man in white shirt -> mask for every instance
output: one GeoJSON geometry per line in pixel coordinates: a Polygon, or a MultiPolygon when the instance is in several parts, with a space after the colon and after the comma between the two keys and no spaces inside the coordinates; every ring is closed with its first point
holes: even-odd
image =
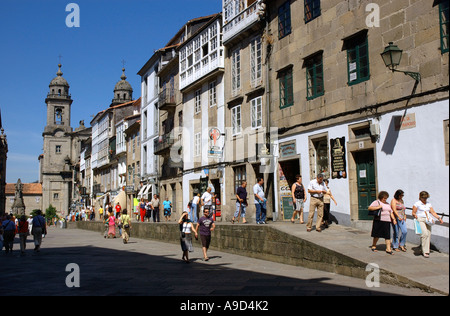
{"type": "Polygon", "coordinates": [[[256,210],[256,223],[259,224],[266,224],[266,200],[262,185],[263,185],[264,181],[263,178],[259,177],[258,179],[257,177],[257,182],[253,187],[254,199],[256,210]]]}
{"type": "Polygon", "coordinates": [[[205,191],[201,198],[202,201],[204,206],[204,209],[211,209],[212,205],[212,198],[211,191],[211,187],[208,187],[206,193],[205,191]]]}
{"type": "Polygon", "coordinates": [[[323,175],[319,174],[316,179],[309,182],[308,191],[311,195],[309,214],[308,219],[307,226],[307,230],[309,233],[312,229],[312,225],[315,211],[317,207],[316,231],[321,232],[321,225],[323,218],[323,210],[324,206],[323,197],[327,191],[327,187],[323,181],[323,175]]]}

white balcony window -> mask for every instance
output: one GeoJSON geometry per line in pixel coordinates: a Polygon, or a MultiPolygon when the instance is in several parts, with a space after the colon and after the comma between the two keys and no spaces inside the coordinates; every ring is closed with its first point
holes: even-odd
{"type": "Polygon", "coordinates": [[[231,77],[232,87],[232,96],[236,96],[239,92],[241,87],[240,72],[240,49],[236,49],[238,50],[233,51],[231,58],[231,64],[232,62],[231,69],[231,73],[232,79],[231,77]]]}
{"type": "Polygon", "coordinates": [[[258,97],[251,100],[251,123],[252,129],[256,129],[261,127],[262,125],[262,97],[258,97]]]}
{"type": "Polygon", "coordinates": [[[196,92],[195,90],[195,114],[199,113],[201,110],[201,90],[197,90],[196,92]]]}
{"type": "Polygon", "coordinates": [[[250,63],[251,71],[251,87],[255,87],[261,84],[262,74],[261,68],[262,62],[261,37],[257,36],[251,43],[250,63]]]}
{"type": "Polygon", "coordinates": [[[242,130],[241,119],[241,105],[240,105],[233,107],[231,110],[232,131],[232,136],[240,134],[242,130]]]}

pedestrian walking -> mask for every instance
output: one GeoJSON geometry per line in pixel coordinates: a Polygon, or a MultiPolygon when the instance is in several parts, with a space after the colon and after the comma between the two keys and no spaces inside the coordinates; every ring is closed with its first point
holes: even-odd
{"type": "Polygon", "coordinates": [[[210,216],[210,211],[209,209],[205,209],[203,213],[205,215],[201,217],[198,222],[195,229],[199,234],[201,239],[203,256],[205,261],[208,261],[209,259],[207,255],[207,252],[209,248],[211,240],[211,232],[215,230],[215,225],[214,221],[210,216]]]}
{"type": "Polygon", "coordinates": [[[100,220],[103,220],[103,211],[104,211],[102,207],[100,205],[99,212],[99,216],[100,220]]]}
{"type": "Polygon", "coordinates": [[[159,209],[160,207],[160,203],[159,196],[156,194],[155,193],[151,201],[152,213],[154,223],[155,222],[160,222],[160,213],[159,209]]]}
{"type": "Polygon", "coordinates": [[[114,215],[113,210],[111,210],[109,214],[108,220],[108,238],[116,238],[116,234],[115,229],[117,222],[116,218],[114,215]]]}
{"type": "Polygon", "coordinates": [[[326,229],[330,223],[330,215],[331,201],[332,199],[335,204],[337,207],[337,203],[334,197],[331,192],[329,185],[329,180],[324,178],[324,182],[327,188],[327,191],[324,195],[323,201],[324,201],[324,212],[323,220],[322,224],[323,224],[326,229]]]}
{"type": "Polygon", "coordinates": [[[164,215],[166,221],[170,221],[171,214],[172,210],[172,203],[167,196],[166,199],[163,201],[164,215]]]}
{"type": "Polygon", "coordinates": [[[302,183],[302,179],[301,175],[296,175],[296,182],[292,185],[291,190],[291,191],[293,202],[295,209],[292,216],[291,221],[293,223],[295,223],[295,218],[297,213],[299,214],[300,224],[303,224],[304,222],[303,214],[304,204],[305,203],[307,198],[306,197],[304,185],[302,183]]]}
{"type": "Polygon", "coordinates": [[[189,264],[189,252],[193,252],[192,237],[192,231],[195,235],[195,238],[198,239],[198,234],[192,222],[189,218],[188,212],[184,211],[181,216],[178,222],[180,226],[180,241],[182,252],[182,260],[189,264]]]}
{"type": "Polygon", "coordinates": [[[430,196],[427,191],[421,191],[419,194],[419,200],[413,205],[413,209],[412,214],[419,223],[421,228],[422,233],[420,237],[421,241],[422,254],[425,258],[429,258],[430,251],[431,233],[431,227],[434,223],[436,218],[443,225],[443,219],[437,215],[432,206],[427,200],[430,196]]]}
{"type": "Polygon", "coordinates": [[[42,236],[46,234],[46,223],[45,219],[42,215],[42,211],[41,210],[37,210],[34,217],[33,216],[32,230],[32,234],[34,238],[34,242],[35,246],[34,251],[39,252],[42,242],[42,236]]]}
{"type": "Polygon", "coordinates": [[[18,223],[18,231],[20,242],[20,249],[22,254],[25,253],[27,237],[29,234],[29,227],[27,219],[25,215],[22,215],[18,223]]]}
{"type": "Polygon", "coordinates": [[[192,223],[193,220],[192,211],[192,203],[193,202],[189,201],[186,208],[183,212],[187,212],[188,214],[189,221],[190,219],[192,223]]]}
{"type": "Polygon", "coordinates": [[[232,223],[236,222],[235,221],[239,222],[239,219],[242,218],[244,224],[248,223],[247,222],[245,218],[247,205],[247,193],[246,189],[247,183],[246,181],[243,181],[241,185],[237,188],[236,193],[236,210],[232,219],[232,223]]]}
{"type": "Polygon", "coordinates": [[[378,199],[372,202],[368,209],[370,211],[374,211],[381,210],[380,216],[374,216],[372,228],[371,237],[373,237],[373,242],[371,247],[372,251],[376,252],[376,246],[379,238],[384,238],[386,245],[386,253],[392,255],[394,254],[391,247],[390,232],[391,221],[395,226],[396,220],[393,214],[390,204],[387,203],[387,199],[390,195],[385,191],[380,191],[378,195],[378,199]]]}
{"type": "Polygon", "coordinates": [[[146,199],[145,202],[146,202],[145,205],[145,217],[148,223],[149,221],[150,223],[150,220],[152,216],[152,211],[151,202],[146,199]]]}
{"type": "Polygon", "coordinates": [[[400,251],[406,252],[406,247],[405,247],[407,235],[406,216],[406,211],[405,213],[406,208],[403,199],[404,195],[404,191],[399,189],[395,193],[393,198],[391,201],[391,209],[396,219],[396,223],[393,227],[393,233],[392,246],[393,250],[398,252],[400,251]]]}
{"type": "Polygon", "coordinates": [[[308,188],[308,192],[311,196],[309,212],[307,225],[306,226],[309,233],[312,229],[312,224],[316,209],[317,210],[316,227],[316,232],[321,232],[321,225],[323,217],[323,210],[324,206],[323,197],[327,192],[327,188],[323,180],[324,179],[323,174],[318,174],[316,178],[310,181],[308,188]]]}
{"type": "Polygon", "coordinates": [[[107,238],[108,237],[109,227],[109,220],[108,222],[109,217],[108,213],[105,213],[105,215],[103,219],[104,231],[104,235],[103,233],[104,238],[107,238]]]}
{"type": "Polygon", "coordinates": [[[193,222],[196,223],[197,223],[200,216],[199,217],[200,205],[200,193],[196,193],[198,194],[195,194],[192,200],[192,206],[193,222]]]}
{"type": "Polygon", "coordinates": [[[130,235],[131,225],[131,219],[129,215],[126,213],[128,213],[127,209],[123,209],[122,214],[120,218],[120,221],[122,224],[123,225],[122,232],[123,243],[126,244],[128,243],[130,235]]]}
{"type": "Polygon", "coordinates": [[[264,181],[262,177],[258,177],[257,179],[257,183],[253,186],[254,200],[255,205],[256,209],[256,224],[266,224],[266,212],[267,214],[266,205],[266,201],[265,194],[263,189],[263,185],[264,181]]]}
{"type": "Polygon", "coordinates": [[[119,218],[120,216],[121,210],[122,210],[121,206],[119,202],[118,201],[115,207],[115,215],[114,213],[115,218],[119,218]]]}
{"type": "Polygon", "coordinates": [[[28,219],[27,220],[28,223],[29,235],[33,234],[32,233],[32,229],[33,215],[30,215],[28,219]]]}
{"type": "Polygon", "coordinates": [[[8,253],[13,251],[13,245],[16,231],[16,227],[15,223],[12,219],[12,215],[7,215],[5,220],[2,222],[3,238],[3,243],[5,248],[5,252],[8,253]]]}
{"type": "Polygon", "coordinates": [[[139,206],[139,211],[140,221],[143,222],[144,222],[145,212],[146,214],[145,205],[145,201],[144,199],[140,199],[139,206]]]}

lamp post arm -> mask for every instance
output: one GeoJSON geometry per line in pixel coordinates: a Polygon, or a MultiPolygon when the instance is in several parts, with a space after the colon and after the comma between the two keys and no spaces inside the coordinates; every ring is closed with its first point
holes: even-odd
{"type": "Polygon", "coordinates": [[[391,69],[392,71],[404,73],[404,74],[409,76],[413,78],[416,82],[420,82],[421,81],[421,77],[420,73],[417,72],[403,71],[395,69],[391,69]]]}

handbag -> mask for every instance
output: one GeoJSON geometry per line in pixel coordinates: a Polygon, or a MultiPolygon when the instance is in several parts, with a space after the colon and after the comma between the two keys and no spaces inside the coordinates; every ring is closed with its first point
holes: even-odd
{"type": "MultiPolygon", "coordinates": [[[[381,208],[377,210],[369,210],[368,213],[369,216],[380,217],[381,215],[382,208],[381,210],[381,208]]],[[[378,200],[378,205],[380,205],[380,203],[378,200]]]]}
{"type": "Polygon", "coordinates": [[[430,226],[431,226],[435,224],[435,218],[427,211],[425,211],[426,219],[426,224],[430,226]]]}
{"type": "Polygon", "coordinates": [[[419,235],[423,234],[422,233],[421,227],[419,221],[416,219],[414,219],[415,234],[419,235]]]}
{"type": "Polygon", "coordinates": [[[380,209],[373,211],[369,210],[368,213],[369,216],[380,217],[381,215],[381,209],[380,209]]]}

